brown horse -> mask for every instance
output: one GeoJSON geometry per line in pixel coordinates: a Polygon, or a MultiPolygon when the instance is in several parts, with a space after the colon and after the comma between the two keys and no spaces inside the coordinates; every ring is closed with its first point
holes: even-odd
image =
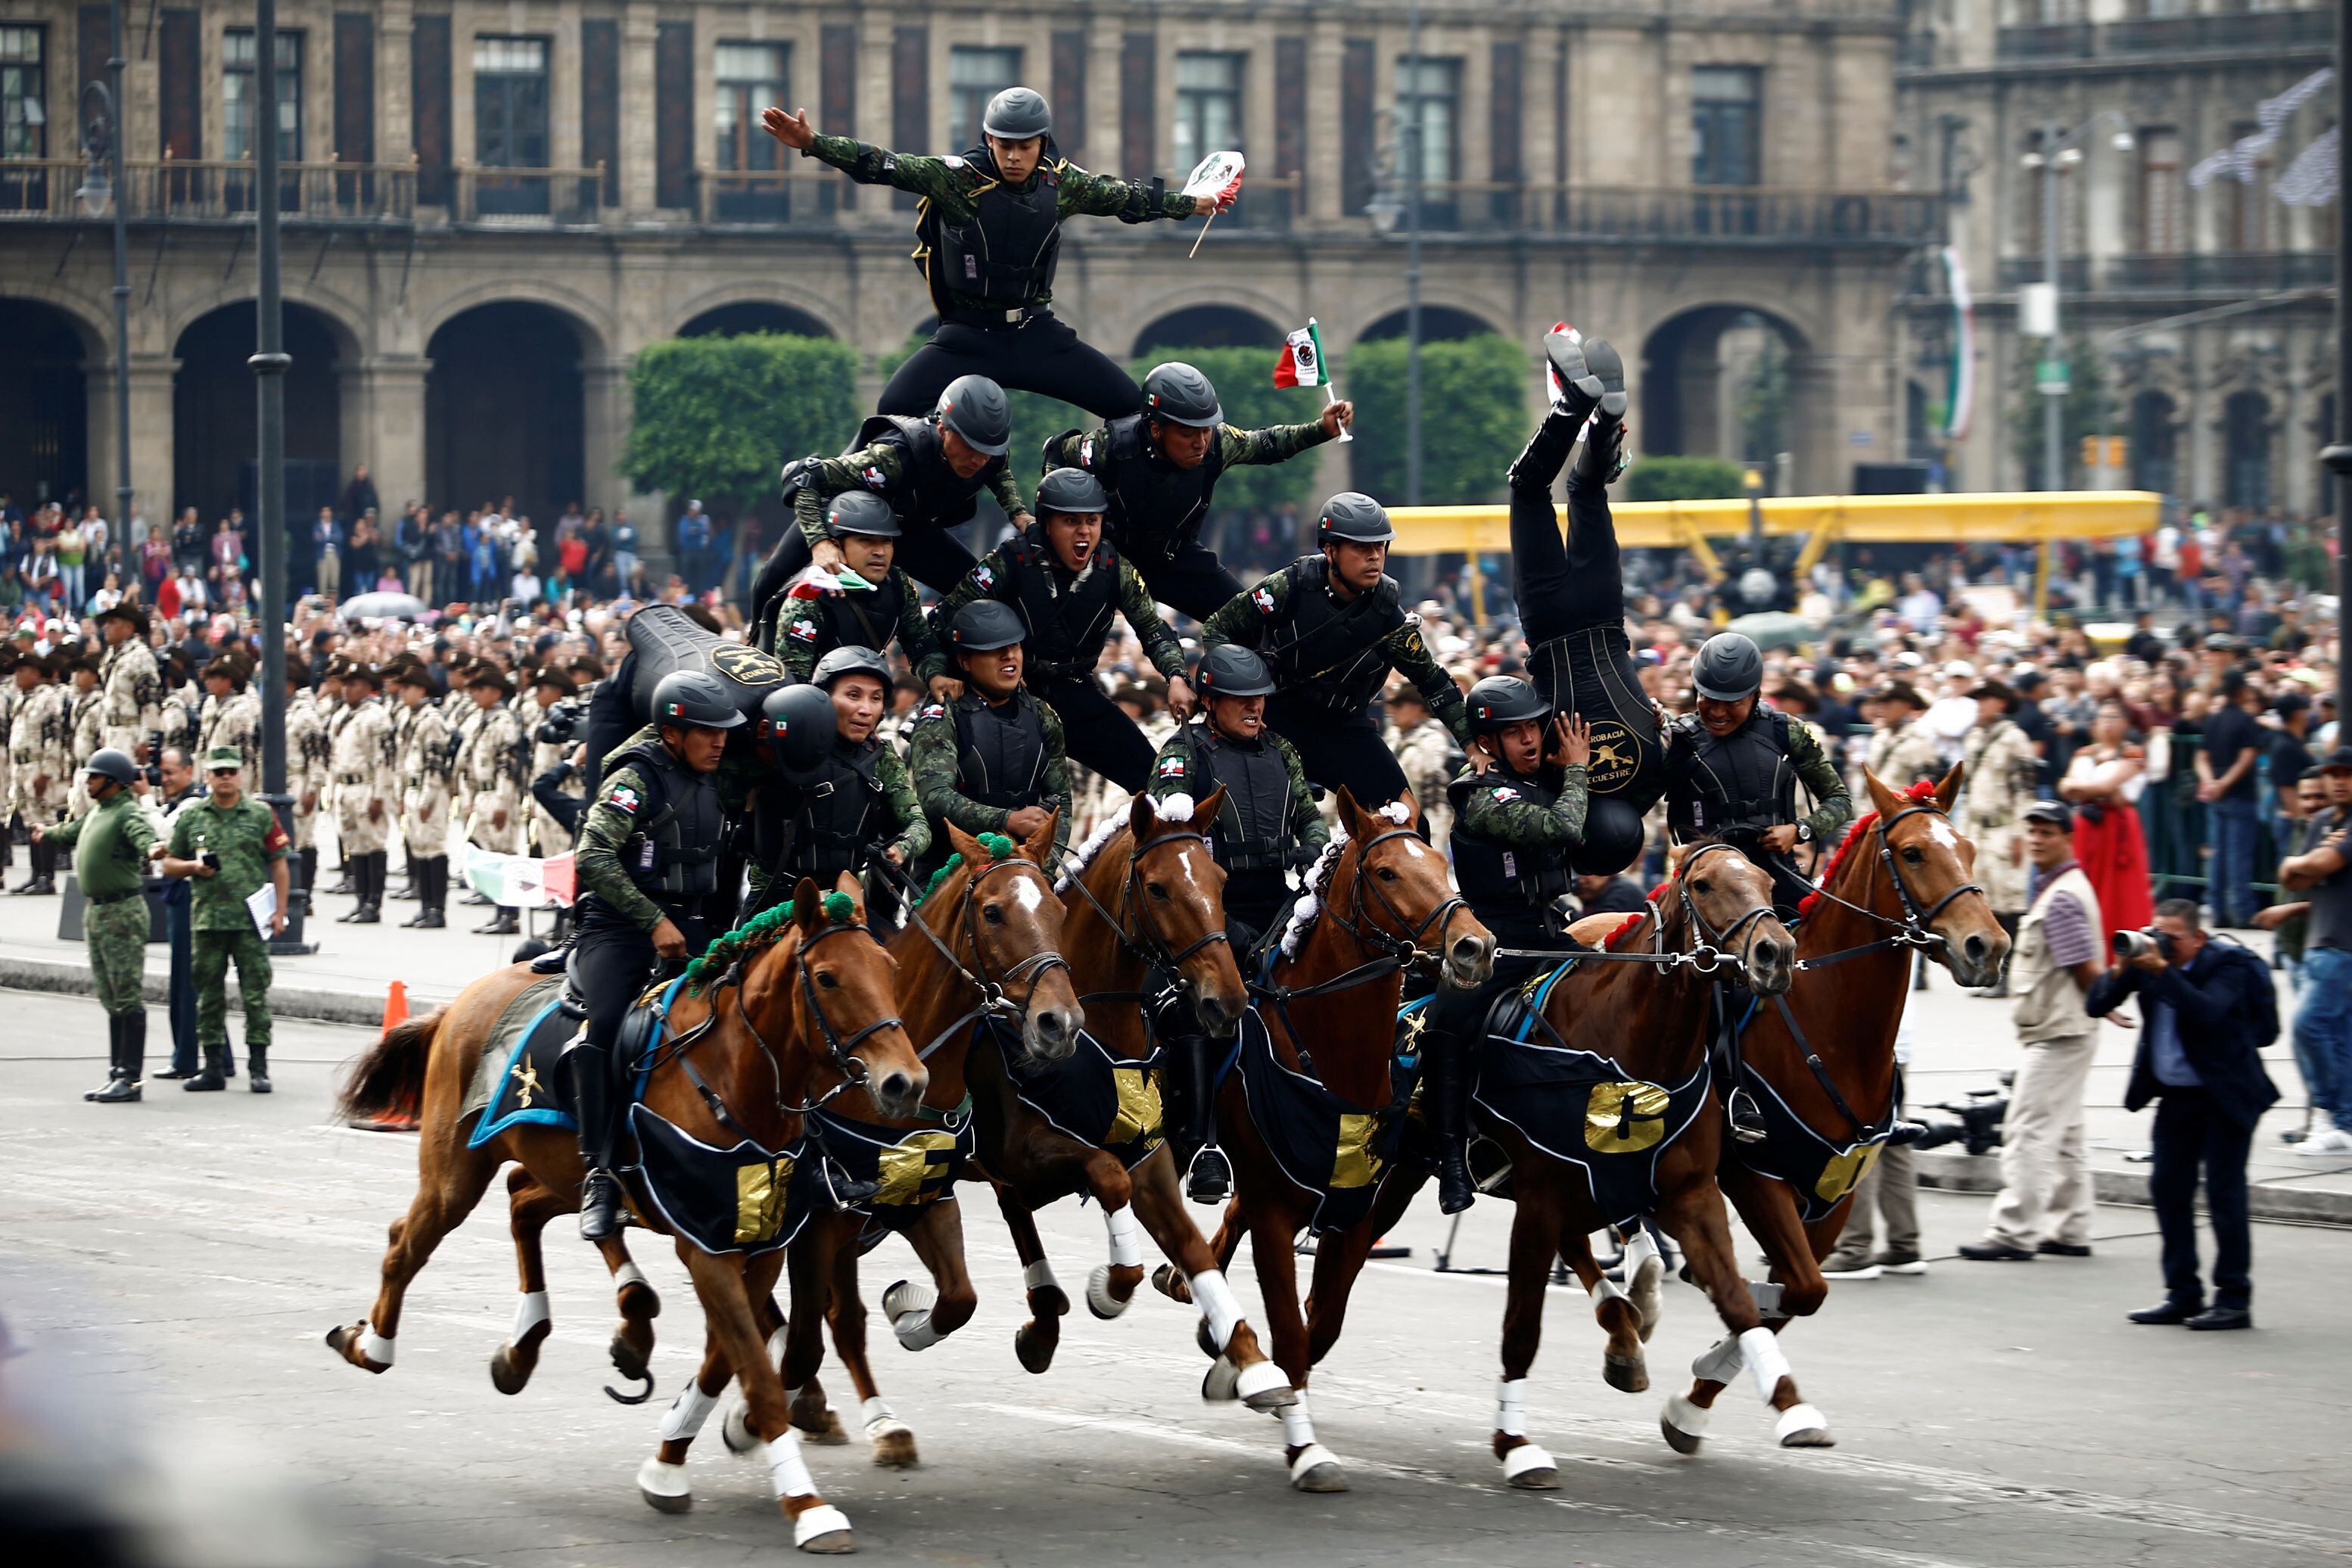
{"type": "MultiPolygon", "coordinates": [[[[1495,939],[1450,889],[1444,859],[1420,837],[1418,805],[1409,796],[1368,812],[1343,786],[1338,801],[1341,830],[1310,875],[1269,974],[1259,1010],[1272,1062],[1285,1080],[1350,1109],[1336,1111],[1340,1149],[1318,1152],[1330,1162],[1335,1194],[1344,1179],[1357,1190],[1375,1178],[1398,1109],[1392,1062],[1396,1016],[1406,971],[1435,961],[1447,982],[1458,985],[1481,984],[1492,969],[1495,939]]],[[[1219,1124],[1236,1169],[1235,1199],[1230,1204],[1211,1251],[1228,1267],[1244,1233],[1251,1239],[1276,1361],[1296,1392],[1295,1402],[1281,1408],[1286,1459],[1293,1487],[1307,1492],[1347,1489],[1337,1458],[1317,1441],[1305,1394],[1315,1352],[1298,1298],[1294,1246],[1299,1232],[1312,1223],[1332,1228],[1321,1216],[1325,1195],[1295,1181],[1263,1131],[1239,1071],[1228,1074],[1218,1095],[1219,1124]]],[[[1192,1295],[1200,1300],[1214,1342],[1226,1345],[1239,1308],[1220,1276],[1195,1276],[1192,1295]],[[1197,1288],[1207,1278],[1217,1278],[1213,1294],[1197,1288]]],[[[1337,1249],[1354,1226],[1339,1226],[1320,1245],[1337,1249]]],[[[1220,1358],[1216,1371],[1229,1381],[1231,1362],[1220,1358]]]]}
{"type": "MultiPolygon", "coordinates": [[[[788,1150],[801,1135],[803,1102],[854,1078],[880,1102],[899,1109],[915,1105],[929,1079],[893,1010],[892,963],[864,925],[865,910],[854,881],[844,878],[835,900],[803,879],[791,905],[749,932],[724,937],[731,961],[713,985],[680,990],[667,1018],[667,1046],[646,1081],[642,1103],[695,1139],[723,1149],[749,1140],[770,1151],[788,1150]]],[[[447,1007],[387,1032],[361,1063],[339,1107],[345,1116],[370,1114],[409,1097],[422,1104],[421,1185],[405,1216],[392,1225],[380,1293],[367,1319],[330,1331],[327,1342],[350,1363],[378,1373],[391,1366],[404,1290],[443,1237],[469,1214],[500,1163],[516,1161],[546,1196],[532,1201],[551,1214],[575,1208],[583,1171],[570,1131],[542,1124],[517,1124],[471,1150],[461,1104],[481,1053],[505,1007],[536,978],[519,964],[476,980],[447,1007]]],[[[677,1238],[716,1350],[662,1424],[664,1438],[692,1437],[730,1375],[740,1375],[750,1403],[749,1428],[764,1446],[775,1494],[803,1550],[851,1551],[849,1522],[817,1493],[791,1428],[784,1389],[763,1353],[757,1306],[772,1289],[782,1254],[710,1253],[677,1238]]],[[[639,1472],[640,1488],[660,1506],[685,1507],[683,1465],[655,1458],[639,1472]]],[[[639,1177],[628,1182],[629,1207],[641,1225],[669,1230],[639,1177]]]]}
{"type": "MultiPolygon", "coordinates": [[[[931,1276],[929,1285],[900,1279],[882,1294],[884,1316],[906,1349],[924,1350],[965,1324],[978,1305],[964,1254],[960,1206],[951,1190],[959,1147],[970,1150],[972,1104],[966,1074],[974,1034],[980,1026],[1016,1035],[1023,1056],[1038,1065],[1066,1060],[1076,1047],[1084,1017],[1062,949],[1064,911],[1045,868],[1053,856],[1057,822],[1051,817],[1012,855],[998,858],[960,828],[947,824],[948,839],[962,862],[928,894],[891,945],[906,1025],[929,1070],[929,1089],[917,1107],[884,1107],[855,1089],[828,1110],[863,1123],[877,1136],[899,1135],[877,1165],[882,1188],[872,1202],[817,1213],[791,1249],[792,1299],[782,1347],[783,1384],[792,1392],[793,1419],[802,1429],[827,1435],[838,1426],[816,1381],[826,1325],[859,1397],[864,1429],[877,1464],[903,1468],[919,1462],[914,1434],[880,1395],[866,1350],[866,1310],[858,1289],[858,1258],[880,1226],[904,1236],[931,1276]]],[[[819,1133],[835,1140],[859,1137],[859,1131],[829,1131],[820,1119],[819,1133]]],[[[741,1433],[732,1414],[726,1430],[732,1445],[741,1433]]]]}
{"type": "MultiPolygon", "coordinates": [[[[1770,1115],[1766,1142],[1747,1148],[1726,1141],[1718,1166],[1719,1184],[1770,1260],[1769,1281],[1749,1287],[1771,1330],[1819,1310],[1829,1290],[1817,1265],[1832,1249],[1851,1209],[1851,1193],[1877,1155],[1900,1110],[1895,1039],[1909,992],[1914,950],[1928,952],[1964,986],[1990,984],[2001,971],[2011,942],[1971,876],[1975,847],[1956,832],[1947,816],[1964,775],[1958,764],[1938,783],[1898,794],[1864,770],[1874,812],[1851,828],[1798,927],[1798,982],[1780,1006],[1759,1007],[1741,1038],[1741,1056],[1770,1115]]],[[[1731,1338],[1696,1360],[1691,1392],[1670,1395],[1661,1422],[1666,1441],[1683,1454],[1699,1449],[1715,1400],[1757,1347],[1731,1338]]]]}
{"type": "MultiPolygon", "coordinates": [[[[1685,1247],[1692,1272],[1735,1337],[1764,1333],[1742,1279],[1716,1176],[1724,1124],[1707,1082],[1707,1050],[1717,970],[1731,969],[1759,996],[1788,991],[1796,943],[1773,913],[1770,877],[1731,846],[1706,841],[1690,847],[1644,914],[1593,916],[1570,931],[1596,952],[1543,992],[1544,1035],[1528,1048],[1538,1085],[1557,1071],[1559,1094],[1546,1118],[1541,1089],[1494,1079],[1495,1047],[1486,1047],[1474,1109],[1478,1130],[1508,1157],[1514,1211],[1493,1449],[1510,1486],[1547,1490],[1559,1484],[1554,1459],[1525,1435],[1524,1384],[1538,1350],[1554,1257],[1567,1258],[1594,1302],[1594,1315],[1607,1336],[1602,1374],[1614,1388],[1635,1393],[1649,1386],[1643,1345],[1655,1323],[1657,1266],[1642,1267],[1629,1248],[1630,1295],[1596,1267],[1585,1237],[1604,1223],[1643,1237],[1633,1216],[1651,1213],[1685,1247]]],[[[1310,1332],[1318,1358],[1338,1339],[1348,1291],[1370,1241],[1399,1219],[1429,1173],[1416,1164],[1391,1166],[1369,1225],[1318,1254],[1310,1332]]],[[[1782,1413],[1811,1411],[1783,1363],[1758,1385],[1760,1396],[1782,1413]]]]}
{"type": "MultiPolygon", "coordinates": [[[[1137,797],[1125,819],[1067,879],[1066,946],[1074,971],[1097,988],[1085,994],[1094,1042],[1118,1060],[1144,1062],[1154,1051],[1146,1010],[1159,989],[1180,985],[1207,1035],[1230,1040],[1248,1003],[1228,942],[1222,898],[1225,874],[1214,860],[1209,838],[1224,799],[1221,788],[1183,816],[1167,818],[1149,797],[1137,797]]],[[[1172,1154],[1160,1137],[1156,1092],[1140,1110],[1114,1120],[1118,1148],[1103,1148],[1064,1131],[1022,1097],[999,1056],[983,1048],[972,1058],[982,1161],[1024,1267],[1032,1319],[1015,1333],[1016,1354],[1026,1370],[1042,1374],[1052,1363],[1068,1300],[1054,1278],[1033,1217],[1034,1211],[1068,1195],[1090,1193],[1103,1207],[1110,1259],[1093,1270],[1084,1296],[1097,1319],[1112,1320],[1125,1312],[1144,1276],[1137,1220],[1179,1271],[1196,1281],[1212,1275],[1211,1294],[1223,1287],[1217,1261],[1182,1205],[1172,1154]]],[[[1291,1390],[1246,1321],[1236,1321],[1223,1349],[1231,1374],[1212,1373],[1207,1392],[1270,1410],[1288,1401],[1291,1390]]]]}

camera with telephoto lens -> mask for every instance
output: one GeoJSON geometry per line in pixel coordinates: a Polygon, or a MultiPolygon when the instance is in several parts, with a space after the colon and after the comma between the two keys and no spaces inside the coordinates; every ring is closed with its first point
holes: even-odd
{"type": "Polygon", "coordinates": [[[2137,931],[2124,931],[2114,933],[2111,939],[2111,949],[2116,958],[2126,962],[2154,952],[2168,960],[2172,954],[2169,937],[2150,928],[2137,931]]]}
{"type": "Polygon", "coordinates": [[[1947,1114],[1925,1118],[1925,1131],[1908,1145],[1916,1150],[1926,1150],[1958,1142],[1972,1156],[1992,1153],[2002,1143],[2002,1129],[2010,1101],[2004,1089],[2014,1082],[2014,1072],[2000,1074],[2001,1087],[1969,1090],[1962,1102],[1938,1102],[1927,1109],[1947,1114]]]}
{"type": "Polygon", "coordinates": [[[578,698],[565,698],[551,706],[538,726],[533,738],[540,743],[559,746],[570,744],[575,737],[583,706],[578,698]]]}

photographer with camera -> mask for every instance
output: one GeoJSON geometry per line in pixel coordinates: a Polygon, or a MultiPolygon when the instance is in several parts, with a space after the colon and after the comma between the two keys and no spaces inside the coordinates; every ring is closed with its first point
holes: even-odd
{"type": "Polygon", "coordinates": [[[2299,916],[2302,928],[2302,984],[2293,1026],[2295,1056],[2314,1114],[2313,1124],[2295,1150],[2300,1154],[2330,1159],[2352,1152],[2352,747],[2338,746],[2316,770],[2332,809],[2313,814],[2301,853],[2289,856],[2279,868],[2279,887],[2304,895],[2304,902],[2275,905],[2257,915],[2257,922],[2273,924],[2299,916]]]}
{"type": "Polygon", "coordinates": [[[2087,1258],[2094,1215],[2093,1180],[2084,1154],[2084,1089],[2096,1050],[2097,1030],[2084,1000],[2100,975],[2101,914],[2096,894],[2073,854],[2074,813],[2061,802],[2042,799],[2021,813],[2029,869],[2026,911],[2020,921],[2009,971],[2013,1018],[2023,1057],[2016,1074],[2000,1151],[2003,1182],[1982,1239],[1958,1247],[1960,1257],[1976,1261],[2032,1261],[2037,1255],[2087,1258]]]}
{"type": "Polygon", "coordinates": [[[2251,1328],[2251,1246],[2245,1172],[2252,1131],[2262,1113],[2279,1098],[2258,1055],[2278,1034],[2274,993],[2268,968],[2257,955],[2232,942],[2213,942],[2200,927],[2196,900],[2172,899],[2158,904],[2152,930],[2115,934],[2115,964],[2091,987],[2085,1011],[2103,1018],[2137,993],[2143,998],[2144,1019],[2124,1104],[2133,1111],[2158,1100],[2149,1188],[2159,1223],[2167,1295],[2162,1303],[2128,1314],[2131,1321],[2221,1331],[2251,1328]],[[2215,1240],[2213,1303],[2207,1307],[2198,1266],[2194,1200],[2201,1168],[2215,1240]]]}

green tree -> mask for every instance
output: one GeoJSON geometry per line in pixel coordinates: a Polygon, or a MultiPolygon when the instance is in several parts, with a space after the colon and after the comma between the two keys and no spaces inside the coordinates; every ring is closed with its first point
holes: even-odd
{"type": "MultiPolygon", "coordinates": [[[[1524,348],[1499,334],[1482,334],[1464,339],[1423,343],[1422,350],[1423,461],[1422,502],[1435,505],[1472,503],[1498,497],[1504,491],[1506,470],[1526,439],[1528,418],[1524,394],[1533,373],[1524,348]]],[[[1407,344],[1402,338],[1357,343],[1342,366],[1342,390],[1359,408],[1352,476],[1358,488],[1388,505],[1404,504],[1406,498],[1405,405],[1407,344]]]]}
{"type": "Polygon", "coordinates": [[[1691,456],[1663,455],[1644,458],[1632,464],[1625,477],[1623,494],[1628,501],[1663,501],[1738,498],[1745,494],[1743,465],[1726,458],[1691,456]]]}
{"type": "MultiPolygon", "coordinates": [[[[2081,447],[2084,436],[2111,433],[2112,411],[2106,384],[2105,358],[2086,338],[2077,335],[2066,339],[2064,354],[2069,369],[2069,389],[2061,400],[2061,450],[2063,488],[2080,488],[2084,480],[2081,447]]],[[[2042,486],[2044,462],[2044,395],[2037,389],[2035,359],[2021,354],[2012,375],[2009,418],[2012,448],[2030,484],[2042,486]]]]}
{"type": "Polygon", "coordinates": [[[1735,410],[1740,429],[1743,454],[1749,462],[1767,464],[1787,446],[1786,426],[1790,395],[1789,356],[1786,343],[1777,332],[1766,332],[1760,353],[1735,394],[1735,410]]]}
{"type": "Polygon", "coordinates": [[[634,422],[619,468],[638,489],[706,497],[743,510],[773,498],[780,468],[794,456],[839,450],[856,428],[857,353],[848,345],[831,340],[766,333],[678,339],[651,345],[638,353],[630,375],[634,422]]]}

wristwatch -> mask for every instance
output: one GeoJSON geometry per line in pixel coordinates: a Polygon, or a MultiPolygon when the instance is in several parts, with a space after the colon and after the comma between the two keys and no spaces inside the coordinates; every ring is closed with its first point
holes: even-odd
{"type": "Polygon", "coordinates": [[[1795,826],[1796,837],[1799,843],[1810,843],[1813,838],[1813,832],[1809,824],[1801,822],[1795,826]]]}

